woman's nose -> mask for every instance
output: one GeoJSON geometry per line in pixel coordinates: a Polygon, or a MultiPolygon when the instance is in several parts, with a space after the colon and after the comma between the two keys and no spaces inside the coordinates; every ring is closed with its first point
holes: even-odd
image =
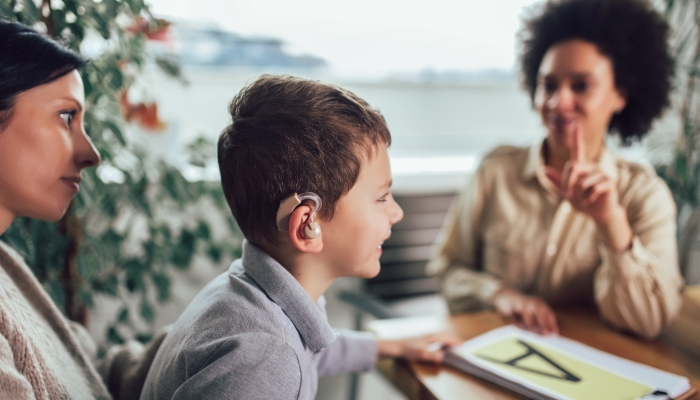
{"type": "Polygon", "coordinates": [[[547,107],[552,110],[569,110],[573,107],[573,103],[574,97],[572,91],[568,88],[562,86],[553,93],[550,97],[547,102],[547,107]]]}
{"type": "Polygon", "coordinates": [[[95,167],[101,160],[101,158],[93,143],[84,130],[81,135],[76,135],[76,142],[74,147],[75,151],[74,156],[75,163],[82,168],[95,167]]]}

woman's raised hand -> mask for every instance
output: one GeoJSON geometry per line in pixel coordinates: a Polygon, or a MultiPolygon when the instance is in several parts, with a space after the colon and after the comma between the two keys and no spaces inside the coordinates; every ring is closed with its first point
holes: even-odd
{"type": "Polygon", "coordinates": [[[627,249],[632,241],[633,233],[628,221],[625,208],[620,205],[618,193],[615,182],[600,169],[599,165],[586,160],[580,124],[574,123],[568,144],[570,149],[570,159],[565,165],[561,174],[555,168],[547,167],[544,172],[557,189],[561,196],[568,200],[575,209],[592,217],[598,226],[605,242],[614,250],[621,251],[627,249]]]}
{"type": "Polygon", "coordinates": [[[588,214],[599,223],[605,223],[613,218],[618,213],[623,210],[619,203],[619,198],[615,183],[600,168],[598,164],[586,161],[580,125],[576,123],[572,128],[571,137],[568,142],[570,150],[570,159],[565,165],[561,174],[553,168],[546,166],[545,173],[558,190],[561,196],[567,199],[576,210],[588,214]]]}

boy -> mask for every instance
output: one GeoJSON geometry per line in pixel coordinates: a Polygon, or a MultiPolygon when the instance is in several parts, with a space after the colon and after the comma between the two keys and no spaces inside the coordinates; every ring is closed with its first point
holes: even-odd
{"type": "Polygon", "coordinates": [[[236,95],[230,107],[233,122],[220,134],[218,156],[224,193],[237,222],[245,237],[242,258],[234,262],[226,273],[214,279],[196,297],[172,328],[159,350],[148,375],[141,399],[199,398],[262,399],[314,399],[319,376],[372,369],[379,354],[440,363],[443,351],[427,351],[430,342],[457,344],[453,338],[438,336],[408,341],[378,341],[370,333],[332,331],[326,319],[324,292],[338,276],[369,278],[378,274],[382,243],[390,236],[391,226],[401,220],[403,212],[390,195],[391,177],[387,148],[392,140],[383,117],[356,95],[336,87],[294,77],[265,75],[236,95]]]}

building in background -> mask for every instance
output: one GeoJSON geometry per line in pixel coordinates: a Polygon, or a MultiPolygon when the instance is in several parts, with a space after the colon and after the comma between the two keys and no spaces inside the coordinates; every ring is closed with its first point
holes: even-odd
{"type": "Polygon", "coordinates": [[[171,52],[183,66],[226,67],[240,67],[257,69],[288,70],[313,70],[326,68],[329,64],[320,57],[302,54],[293,54],[283,40],[270,37],[248,37],[232,32],[224,30],[214,25],[198,23],[187,21],[176,21],[170,28],[166,40],[153,40],[149,43],[159,52],[171,52]]]}

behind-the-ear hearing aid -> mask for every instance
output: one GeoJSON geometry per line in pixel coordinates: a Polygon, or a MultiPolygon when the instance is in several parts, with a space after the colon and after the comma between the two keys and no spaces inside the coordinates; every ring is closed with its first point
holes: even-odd
{"type": "Polygon", "coordinates": [[[288,231],[289,218],[294,210],[305,200],[310,200],[315,203],[314,207],[309,216],[309,221],[304,228],[304,236],[310,239],[314,239],[320,236],[321,232],[321,229],[318,223],[314,221],[315,214],[321,209],[322,203],[321,198],[316,194],[311,192],[307,192],[298,195],[295,193],[281,202],[277,214],[276,220],[279,231],[288,231]]]}

